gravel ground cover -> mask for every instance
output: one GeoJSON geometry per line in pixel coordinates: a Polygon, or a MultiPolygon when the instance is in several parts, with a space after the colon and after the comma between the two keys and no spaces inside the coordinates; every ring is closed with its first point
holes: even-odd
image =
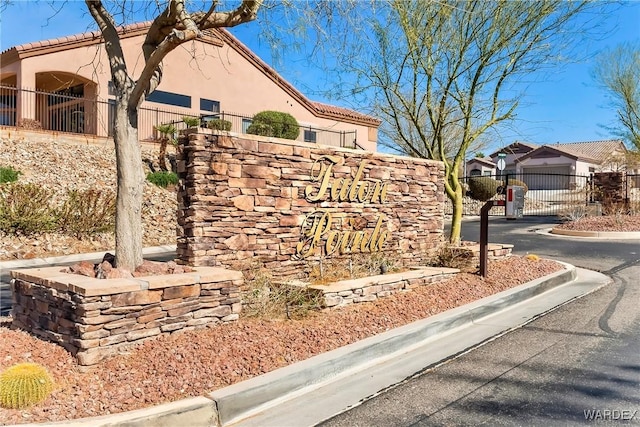
{"type": "Polygon", "coordinates": [[[24,410],[0,410],[0,423],[6,424],[56,421],[115,413],[203,394],[391,329],[485,297],[561,269],[561,265],[551,260],[535,260],[514,256],[503,260],[490,262],[488,278],[484,279],[475,274],[462,273],[447,281],[423,287],[411,292],[397,294],[374,302],[354,305],[330,311],[318,312],[297,320],[241,318],[238,322],[149,340],[131,350],[110,359],[88,372],[81,372],[70,354],[61,347],[38,339],[24,332],[9,329],[8,318],[0,326],[0,371],[16,363],[27,361],[40,363],[49,369],[57,384],[52,396],[40,405],[24,410]]]}
{"type": "MultiPolygon", "coordinates": [[[[40,340],[23,332],[9,329],[9,318],[0,319],[0,371],[16,363],[27,361],[41,363],[52,372],[57,385],[53,395],[40,405],[27,410],[0,410],[0,424],[58,421],[121,412],[206,393],[341,346],[484,297],[559,270],[562,266],[551,260],[532,260],[514,256],[504,260],[489,262],[489,276],[485,280],[474,274],[462,273],[447,281],[424,287],[410,293],[402,293],[378,301],[310,315],[304,319],[294,320],[243,318],[236,323],[151,340],[100,365],[99,369],[81,372],[70,354],[60,347],[40,340]]],[[[62,194],[68,189],[105,188],[115,190],[115,151],[109,146],[55,143],[47,144],[1,139],[0,144],[0,165],[13,167],[21,172],[20,181],[37,183],[62,194]]],[[[34,236],[8,236],[0,233],[0,260],[22,259],[96,251],[112,250],[114,243],[112,234],[100,234],[82,240],[53,233],[34,236]]],[[[146,183],[143,220],[145,246],[175,243],[176,193],[146,183]]],[[[640,231],[640,216],[588,218],[559,226],[568,229],[603,231],[640,231]]],[[[143,155],[150,160],[156,159],[157,150],[143,149],[143,155]]]]}
{"type": "MultiPolygon", "coordinates": [[[[48,144],[23,140],[17,141],[1,138],[0,143],[0,166],[10,166],[21,172],[19,182],[35,184],[53,190],[57,196],[64,196],[69,189],[83,190],[92,188],[112,191],[115,195],[116,185],[115,151],[111,145],[81,144],[54,142],[48,144]]],[[[56,233],[50,233],[28,236],[14,236],[0,232],[0,260],[27,259],[80,253],[113,250],[115,243],[113,233],[101,233],[81,239],[56,233]]],[[[177,198],[175,191],[160,188],[145,181],[143,209],[143,238],[145,246],[176,244],[176,220],[177,198]]],[[[157,164],[158,150],[151,148],[143,148],[143,158],[150,162],[157,164]]]]}

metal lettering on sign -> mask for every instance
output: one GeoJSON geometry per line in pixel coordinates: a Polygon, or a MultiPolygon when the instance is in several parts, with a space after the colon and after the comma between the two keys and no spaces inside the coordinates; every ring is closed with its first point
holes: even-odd
{"type": "Polygon", "coordinates": [[[315,195],[316,189],[311,185],[307,185],[305,189],[305,198],[311,202],[316,202],[321,201],[329,195],[329,201],[342,202],[347,201],[351,202],[372,203],[385,203],[388,184],[377,180],[373,181],[361,181],[366,163],[366,159],[361,162],[353,179],[347,178],[332,179],[333,169],[334,164],[340,166],[344,163],[344,159],[333,156],[323,156],[316,161],[312,167],[311,176],[312,180],[320,182],[320,186],[315,195]],[[330,192],[326,191],[331,187],[330,192]]]}
{"type": "MultiPolygon", "coordinates": [[[[345,214],[332,212],[328,209],[319,209],[306,216],[301,228],[301,240],[296,247],[296,257],[301,258],[306,258],[313,255],[318,247],[327,255],[338,253],[343,254],[361,252],[377,252],[381,250],[389,236],[389,231],[385,224],[385,215],[379,215],[372,221],[362,216],[355,216],[349,217],[345,214]],[[373,228],[366,229],[366,224],[374,224],[373,228]]],[[[310,177],[313,182],[320,183],[316,186],[307,184],[304,191],[305,199],[310,202],[321,202],[326,201],[337,202],[368,203],[383,204],[387,198],[388,182],[372,179],[363,179],[367,160],[362,160],[352,178],[337,178],[333,176],[334,166],[340,166],[344,165],[344,159],[339,157],[326,155],[315,161],[311,169],[310,177]]]]}

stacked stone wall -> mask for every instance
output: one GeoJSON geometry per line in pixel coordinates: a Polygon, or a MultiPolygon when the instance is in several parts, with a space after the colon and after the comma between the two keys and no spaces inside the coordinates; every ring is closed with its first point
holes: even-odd
{"type": "Polygon", "coordinates": [[[149,338],[211,326],[221,323],[237,320],[241,309],[240,289],[242,282],[242,274],[218,268],[201,268],[192,273],[131,279],[96,279],[60,272],[60,267],[44,268],[14,271],[12,283],[13,306],[12,311],[12,325],[60,345],[75,355],[80,365],[93,365],[126,347],[149,338]]]}
{"type": "Polygon", "coordinates": [[[221,266],[244,271],[256,266],[265,267],[276,277],[298,277],[324,258],[349,258],[356,253],[399,256],[404,265],[423,265],[442,241],[444,221],[444,168],[441,162],[308,144],[292,141],[246,136],[239,137],[220,132],[201,130],[180,139],[181,153],[178,164],[180,182],[178,224],[178,257],[184,264],[221,266]]]}
{"type": "Polygon", "coordinates": [[[410,291],[416,288],[445,280],[454,276],[460,270],[449,268],[430,268],[426,267],[399,273],[371,276],[365,278],[339,281],[328,285],[310,285],[309,289],[323,293],[324,307],[333,308],[358,303],[375,301],[380,298],[387,297],[400,292],[410,291]]]}

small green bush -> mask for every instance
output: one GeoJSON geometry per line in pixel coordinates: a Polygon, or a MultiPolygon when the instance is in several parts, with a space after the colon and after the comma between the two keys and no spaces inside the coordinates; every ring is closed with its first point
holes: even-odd
{"type": "Polygon", "coordinates": [[[19,176],[21,172],[14,169],[10,166],[8,167],[0,167],[0,184],[17,181],[19,176]]]}
{"type": "Polygon", "coordinates": [[[55,229],[56,225],[56,216],[55,212],[51,207],[53,192],[34,184],[13,183],[0,187],[0,230],[10,233],[32,234],[40,232],[46,232],[55,229]]]}
{"type": "Polygon", "coordinates": [[[58,227],[63,233],[80,237],[91,234],[102,232],[113,231],[115,223],[116,203],[115,194],[104,192],[97,190],[90,189],[88,190],[70,190],[67,195],[67,198],[61,207],[57,210],[56,215],[58,219],[58,227]]]}
{"type": "Polygon", "coordinates": [[[263,123],[252,123],[247,129],[247,133],[257,135],[270,137],[275,136],[273,128],[271,125],[263,123]]]}
{"type": "Polygon", "coordinates": [[[200,119],[197,117],[185,116],[182,118],[183,122],[188,126],[186,127],[195,127],[199,126],[200,122],[200,119]]]}
{"type": "Polygon", "coordinates": [[[232,125],[231,121],[220,119],[215,119],[207,122],[207,125],[209,129],[219,130],[226,131],[231,131],[232,125]]]}
{"type": "Polygon", "coordinates": [[[270,136],[287,139],[294,140],[298,137],[300,130],[297,120],[289,113],[274,111],[263,111],[253,116],[252,123],[247,129],[247,133],[266,136],[270,136]],[[270,134],[268,134],[269,128],[270,126],[270,134]]]}
{"type": "Polygon", "coordinates": [[[178,185],[178,177],[176,173],[167,171],[159,171],[157,172],[147,173],[147,180],[155,185],[159,187],[166,188],[170,185],[178,185]]]}
{"type": "Polygon", "coordinates": [[[498,189],[502,184],[502,182],[487,176],[483,176],[479,177],[473,177],[468,180],[469,190],[468,195],[475,200],[484,202],[489,200],[496,195],[498,189]]]}

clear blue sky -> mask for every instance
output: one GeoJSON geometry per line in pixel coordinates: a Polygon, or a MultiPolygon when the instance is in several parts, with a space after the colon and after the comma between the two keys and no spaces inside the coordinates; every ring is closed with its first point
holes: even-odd
{"type": "MultiPolygon", "coordinates": [[[[517,140],[523,140],[540,144],[547,143],[598,140],[612,137],[598,125],[610,123],[614,118],[614,112],[606,108],[606,94],[594,85],[590,77],[592,62],[587,62],[568,66],[554,74],[545,73],[545,81],[531,86],[528,92],[528,102],[520,107],[518,114],[519,121],[510,130],[500,130],[501,140],[494,142],[487,152],[517,140]]],[[[57,14],[48,1],[17,1],[6,9],[0,18],[0,50],[24,43],[79,33],[95,27],[92,19],[88,14],[83,2],[70,1],[57,14]]],[[[603,49],[623,42],[640,40],[640,0],[624,2],[616,13],[606,17],[606,36],[599,41],[590,42],[586,49],[594,54],[603,49]]],[[[301,61],[292,61],[274,66],[283,76],[313,100],[329,102],[312,94],[323,89],[317,73],[310,73],[300,66],[301,61]]],[[[258,23],[252,23],[232,31],[238,38],[268,63],[272,64],[269,48],[260,43],[257,35],[261,29],[258,23]]]]}

